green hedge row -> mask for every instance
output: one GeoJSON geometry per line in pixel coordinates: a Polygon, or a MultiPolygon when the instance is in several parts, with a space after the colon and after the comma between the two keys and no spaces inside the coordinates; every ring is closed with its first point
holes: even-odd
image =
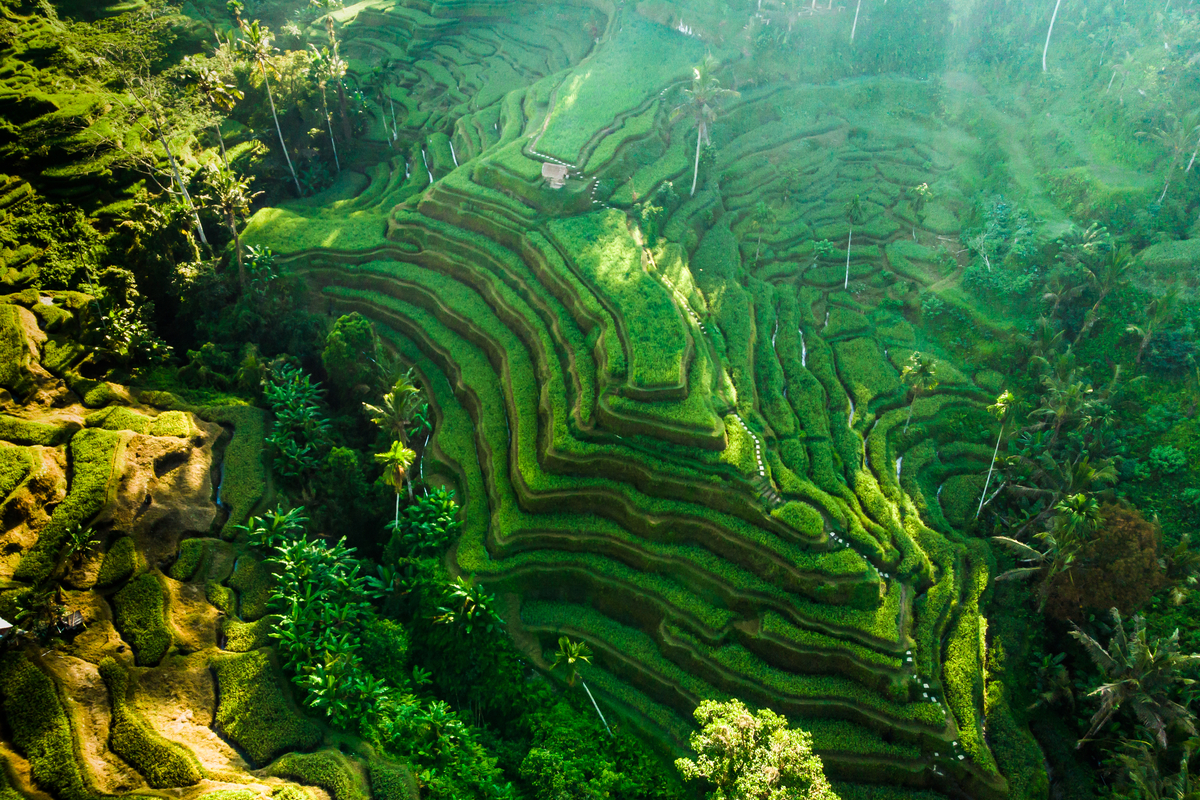
{"type": "Polygon", "coordinates": [[[0,439],[17,445],[32,446],[37,445],[55,447],[68,442],[80,427],[77,422],[71,421],[60,424],[42,423],[23,419],[5,414],[0,414],[0,439]]]}
{"type": "Polygon", "coordinates": [[[218,704],[215,716],[215,728],[244,752],[253,766],[262,767],[284,752],[315,747],[322,739],[320,728],[295,710],[287,695],[286,683],[265,649],[237,655],[219,656],[213,662],[218,691],[218,704]]]}
{"type": "Polygon", "coordinates": [[[323,750],[312,753],[287,753],[271,764],[267,771],[272,776],[294,780],[300,783],[322,788],[335,800],[371,800],[371,795],[361,783],[358,773],[345,756],[336,750],[323,750]]]}
{"type": "Polygon", "coordinates": [[[139,666],[156,666],[166,654],[171,644],[172,638],[167,626],[165,616],[165,593],[159,578],[155,573],[146,572],[131,580],[113,597],[114,623],[123,638],[130,643],[139,666]]]}
{"type": "Polygon", "coordinates": [[[199,413],[204,420],[234,427],[234,434],[225,449],[221,470],[221,481],[219,496],[222,504],[229,509],[229,515],[221,531],[222,538],[231,539],[235,534],[235,528],[247,520],[266,492],[267,475],[263,459],[265,419],[263,410],[250,406],[218,406],[204,409],[199,413]]]}
{"type": "Polygon", "coordinates": [[[271,644],[270,634],[278,617],[267,615],[253,622],[244,622],[235,618],[227,616],[222,622],[221,629],[222,634],[225,638],[224,650],[238,653],[261,649],[271,644]]]}
{"type": "Polygon", "coordinates": [[[186,582],[196,576],[202,563],[204,563],[209,552],[209,541],[201,538],[189,538],[181,542],[178,553],[167,574],[173,579],[186,582]]]}
{"type": "Polygon", "coordinates": [[[234,570],[226,584],[238,592],[238,615],[243,621],[252,622],[262,618],[266,613],[273,586],[273,575],[267,567],[249,555],[242,555],[236,561],[234,570]]]}
{"type": "Polygon", "coordinates": [[[30,450],[24,447],[6,447],[0,446],[0,504],[28,477],[35,467],[35,460],[30,450]]]}
{"type": "Polygon", "coordinates": [[[134,539],[129,536],[120,536],[109,548],[106,552],[100,566],[95,585],[99,588],[114,586],[132,576],[139,564],[139,558],[134,539]]]}
{"type": "Polygon", "coordinates": [[[55,568],[61,545],[68,532],[77,526],[84,525],[103,509],[108,500],[110,484],[119,474],[119,462],[124,450],[125,440],[123,433],[91,429],[78,431],[71,439],[69,450],[72,480],[67,496],[54,510],[49,521],[40,533],[38,541],[22,558],[14,574],[15,579],[31,583],[39,583],[48,577],[55,568]]]}
{"type": "Polygon", "coordinates": [[[59,800],[90,800],[94,797],[80,769],[82,759],[76,751],[70,722],[53,681],[32,663],[24,653],[11,652],[0,656],[0,693],[6,726],[14,746],[29,762],[30,776],[36,785],[59,800]]]}
{"type": "Polygon", "coordinates": [[[193,754],[183,746],[165,739],[150,727],[136,710],[128,698],[130,681],[126,670],[109,656],[99,663],[99,673],[108,690],[112,715],[109,739],[109,745],[113,752],[136,769],[152,788],[186,787],[198,783],[204,776],[199,762],[193,754]]]}

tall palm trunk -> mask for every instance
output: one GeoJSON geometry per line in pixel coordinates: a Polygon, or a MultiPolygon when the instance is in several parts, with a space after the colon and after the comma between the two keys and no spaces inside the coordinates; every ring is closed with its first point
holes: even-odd
{"type": "Polygon", "coordinates": [[[230,168],[228,163],[226,147],[220,128],[220,121],[213,124],[218,137],[220,148],[222,161],[226,171],[230,168]]]}
{"type": "Polygon", "coordinates": [[[910,401],[910,406],[904,430],[904,432],[907,432],[912,416],[915,403],[916,396],[914,395],[913,399],[914,400],[910,401]]]}
{"type": "Polygon", "coordinates": [[[1190,172],[1195,162],[1198,152],[1200,152],[1200,136],[1198,136],[1198,141],[1185,172],[1190,172]]]}
{"type": "Polygon", "coordinates": [[[244,260],[240,245],[240,236],[236,225],[236,221],[233,210],[230,209],[226,211],[226,223],[230,230],[234,240],[240,287],[243,294],[245,293],[247,285],[247,276],[245,270],[244,260]]]}
{"type": "Polygon", "coordinates": [[[323,111],[327,124],[327,129],[330,136],[331,145],[338,173],[340,173],[340,161],[332,128],[330,116],[327,105],[326,96],[326,88],[323,83],[320,87],[322,94],[323,111]]]}
{"type": "Polygon", "coordinates": [[[343,130],[344,140],[348,142],[353,138],[348,116],[348,105],[345,93],[344,83],[340,78],[337,84],[337,88],[342,126],[343,130]]]}
{"type": "Polygon", "coordinates": [[[698,130],[697,146],[695,156],[693,183],[691,189],[690,196],[694,196],[698,178],[698,166],[701,144],[704,138],[705,128],[703,121],[701,121],[698,130]]]}
{"type": "Polygon", "coordinates": [[[850,38],[852,43],[854,41],[855,35],[859,14],[861,7],[861,0],[858,0],[856,7],[855,15],[852,27],[851,37],[850,38]]]}
{"type": "Polygon", "coordinates": [[[268,76],[265,69],[263,69],[263,75],[274,122],[276,127],[279,140],[296,189],[298,197],[303,195],[294,167],[291,161],[278,119],[268,76]]]}
{"type": "Polygon", "coordinates": [[[207,247],[208,245],[204,229],[196,208],[184,183],[176,160],[163,133],[161,125],[155,125],[159,140],[165,151],[172,169],[174,179],[187,206],[192,212],[198,235],[202,243],[207,247]]]}
{"type": "Polygon", "coordinates": [[[1173,157],[1168,169],[1163,189],[1158,202],[1160,204],[1162,203],[1171,183],[1173,176],[1173,172],[1177,165],[1178,161],[1178,154],[1174,157],[1173,157]]]}
{"type": "Polygon", "coordinates": [[[1061,2],[1061,0],[1056,0],[1056,4],[1052,16],[1048,30],[1044,49],[1042,62],[1043,72],[1047,72],[1047,57],[1048,49],[1054,25],[1061,2]]]}
{"type": "Polygon", "coordinates": [[[613,735],[601,711],[585,681],[581,677],[580,680],[581,684],[588,695],[597,713],[610,736],[611,737],[613,735]]]}
{"type": "Polygon", "coordinates": [[[998,449],[1003,435],[1004,425],[1003,420],[1000,431],[998,436],[991,463],[983,491],[981,495],[979,504],[975,518],[977,519],[980,513],[990,485],[990,479],[993,473],[994,467],[998,454],[998,449]]]}
{"type": "Polygon", "coordinates": [[[844,289],[848,288],[848,281],[850,264],[852,240],[852,224],[851,222],[849,233],[847,250],[846,269],[845,274],[844,289]]]}

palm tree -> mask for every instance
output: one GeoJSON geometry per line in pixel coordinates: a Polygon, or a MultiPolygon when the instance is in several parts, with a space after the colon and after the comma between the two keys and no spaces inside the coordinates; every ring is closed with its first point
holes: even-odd
{"type": "Polygon", "coordinates": [[[848,287],[848,282],[851,253],[853,226],[856,224],[861,224],[865,217],[864,211],[859,196],[855,195],[853,199],[844,205],[844,213],[850,227],[848,237],[846,267],[844,289],[848,287]]]}
{"type": "MultiPolygon", "coordinates": [[[[923,224],[924,218],[924,208],[928,201],[934,197],[926,182],[909,188],[908,193],[910,200],[910,205],[914,214],[915,221],[923,224]]],[[[912,230],[914,241],[918,240],[915,230],[915,223],[912,230]]]]}
{"type": "Polygon", "coordinates": [[[935,360],[924,356],[918,351],[914,351],[902,371],[901,377],[903,382],[909,387],[912,397],[904,432],[908,430],[916,400],[922,393],[933,390],[938,384],[935,375],[935,360]]]}
{"type": "Polygon", "coordinates": [[[1170,114],[1167,123],[1151,132],[1139,132],[1139,136],[1157,141],[1166,149],[1171,158],[1167,171],[1163,189],[1157,202],[1162,203],[1172,181],[1174,170],[1178,167],[1190,144],[1191,134],[1195,132],[1197,128],[1187,128],[1175,115],[1170,114]]]}
{"type": "Polygon", "coordinates": [[[559,638],[558,645],[551,668],[554,669],[561,665],[565,665],[568,677],[568,686],[573,686],[577,677],[588,695],[600,719],[611,737],[612,733],[590,690],[578,672],[579,665],[583,663],[591,664],[591,652],[586,642],[575,642],[565,635],[559,638]]]}
{"type": "MultiPolygon", "coordinates": [[[[183,61],[190,77],[187,91],[192,94],[199,94],[215,111],[228,113],[232,111],[237,101],[245,96],[235,85],[226,83],[220,74],[212,68],[194,61],[190,56],[183,61]]],[[[224,166],[229,167],[226,148],[221,131],[221,119],[214,119],[213,127],[217,134],[224,166]]]]}
{"type": "Polygon", "coordinates": [[[1135,360],[1135,365],[1139,365],[1146,348],[1153,337],[1163,325],[1170,321],[1175,312],[1175,308],[1181,294],[1180,286],[1173,285],[1161,295],[1150,300],[1145,309],[1146,321],[1141,325],[1129,324],[1126,329],[1128,333],[1132,333],[1141,337],[1141,341],[1135,360]]]}
{"type": "Polygon", "coordinates": [[[681,111],[685,109],[693,115],[697,121],[698,133],[693,182],[690,195],[694,196],[698,178],[698,167],[701,144],[712,144],[709,135],[709,126],[716,118],[716,106],[727,97],[738,96],[738,92],[720,87],[719,82],[711,73],[718,66],[716,61],[710,54],[700,65],[693,67],[693,78],[690,86],[683,89],[685,101],[675,111],[681,111]]]}
{"type": "Polygon", "coordinates": [[[857,0],[856,9],[854,19],[852,26],[852,30],[850,39],[852,43],[855,37],[858,18],[861,7],[862,0],[857,0]]]}
{"type": "Polygon", "coordinates": [[[275,69],[272,56],[277,50],[272,44],[272,36],[268,28],[260,24],[257,20],[248,24],[242,19],[240,25],[243,37],[238,43],[246,54],[253,67],[258,69],[264,80],[273,118],[281,146],[298,195],[303,194],[282,133],[273,99],[269,76],[275,69]]]}
{"type": "Polygon", "coordinates": [[[381,120],[388,137],[389,147],[394,149],[395,142],[398,137],[398,127],[395,113],[394,100],[387,90],[394,81],[394,60],[385,58],[382,63],[375,66],[367,76],[364,82],[367,88],[374,91],[379,102],[381,115],[383,111],[383,100],[386,95],[390,108],[392,124],[390,132],[385,118],[381,120]]]}
{"type": "Polygon", "coordinates": [[[331,79],[336,79],[336,87],[338,96],[340,115],[343,129],[344,141],[349,142],[353,136],[348,115],[348,106],[345,88],[344,78],[348,71],[348,65],[340,56],[338,40],[335,33],[333,16],[329,13],[325,18],[326,29],[330,44],[330,52],[327,57],[331,79]]]}
{"type": "Polygon", "coordinates": [[[1043,548],[1039,550],[1014,538],[1002,536],[990,537],[995,541],[1017,552],[1030,566],[1015,568],[997,576],[996,580],[1023,578],[1044,573],[1039,610],[1043,609],[1048,598],[1052,582],[1057,575],[1068,572],[1083,549],[1090,542],[1092,535],[1103,523],[1098,501],[1088,494],[1081,492],[1066,497],[1054,505],[1050,526],[1035,536],[1043,548]]]}
{"type": "Polygon", "coordinates": [[[774,227],[777,223],[777,217],[774,211],[763,201],[759,201],[756,205],[751,224],[758,234],[757,239],[755,255],[755,264],[757,264],[759,253],[761,249],[761,243],[765,227],[774,227]]]}
{"type": "Polygon", "coordinates": [[[233,237],[241,292],[246,292],[247,279],[237,223],[237,218],[248,213],[251,202],[263,192],[250,192],[251,180],[241,177],[228,168],[220,169],[210,167],[207,183],[213,193],[210,198],[212,206],[221,213],[233,237]]]}
{"type": "Polygon", "coordinates": [[[415,372],[411,369],[398,377],[391,390],[383,396],[381,407],[363,402],[364,409],[369,413],[371,421],[406,446],[408,442],[408,427],[421,411],[424,404],[422,392],[415,382],[415,372]]]}
{"type": "Polygon", "coordinates": [[[311,45],[310,60],[322,101],[323,115],[325,119],[337,170],[340,174],[340,160],[338,154],[337,147],[331,124],[331,117],[328,110],[326,92],[328,79],[334,75],[334,64],[327,48],[318,50],[315,45],[311,45]]]}
{"type": "Polygon", "coordinates": [[[1189,709],[1171,697],[1178,690],[1195,682],[1182,676],[1184,669],[1200,661],[1200,654],[1185,655],[1179,652],[1178,629],[1168,638],[1148,642],[1144,618],[1140,615],[1134,616],[1132,632],[1127,631],[1118,610],[1114,608],[1111,613],[1114,621],[1114,632],[1107,649],[1077,627],[1071,633],[1084,647],[1107,681],[1089,694],[1100,697],[1101,706],[1093,717],[1091,726],[1079,744],[1093,737],[1123,705],[1132,710],[1137,719],[1151,731],[1160,747],[1167,747],[1167,726],[1178,721],[1192,736],[1196,734],[1195,721],[1189,709]]]}
{"type": "Polygon", "coordinates": [[[976,515],[976,520],[980,513],[990,485],[990,481],[998,454],[998,450],[1003,437],[1005,425],[1015,406],[1015,396],[1006,389],[997,399],[995,404],[988,407],[987,411],[1001,422],[1000,430],[987,476],[976,515]]]}
{"type": "Polygon", "coordinates": [[[1076,339],[1077,343],[1095,324],[1099,318],[1099,308],[1106,298],[1115,290],[1119,289],[1126,283],[1125,276],[1133,264],[1132,250],[1130,245],[1125,244],[1110,251],[1108,257],[1097,267],[1085,266],[1090,281],[1097,292],[1097,300],[1087,313],[1076,339]]]}
{"type": "MultiPolygon", "coordinates": [[[[387,484],[393,487],[396,494],[395,513],[394,525],[398,527],[399,502],[401,490],[407,481],[407,471],[411,466],[415,458],[415,453],[399,441],[394,441],[388,451],[374,456],[375,460],[385,466],[384,479],[387,484]]],[[[411,484],[409,484],[408,491],[411,499],[412,493],[411,484]]]]}

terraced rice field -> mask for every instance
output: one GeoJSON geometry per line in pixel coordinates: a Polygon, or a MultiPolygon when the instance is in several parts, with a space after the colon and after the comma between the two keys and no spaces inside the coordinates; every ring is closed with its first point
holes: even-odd
{"type": "Polygon", "coordinates": [[[357,66],[393,57],[400,139],[379,167],[321,197],[258,215],[244,238],[276,249],[308,281],[315,305],[333,315],[361,311],[420,373],[439,420],[426,475],[454,484],[464,502],[464,533],[453,554],[458,569],[519,600],[520,616],[507,622],[537,662],[562,632],[589,642],[597,656],[584,675],[607,701],[662,741],[682,745],[698,700],[734,696],[775,709],[812,733],[830,776],[847,784],[885,784],[986,798],[1006,796],[1007,782],[984,733],[986,621],[980,609],[991,566],[986,547],[955,532],[973,513],[993,431],[983,410],[994,394],[995,374],[971,375],[941,358],[936,389],[910,402],[899,371],[923,339],[905,315],[905,297],[936,289],[954,276],[960,180],[976,156],[934,120],[937,98],[920,82],[881,78],[827,86],[757,85],[729,103],[713,137],[717,153],[697,194],[689,198],[695,125],[670,115],[679,84],[702,53],[695,40],[621,9],[611,15],[553,5],[497,25],[380,2],[347,8],[346,48],[357,66]],[[647,242],[635,207],[668,180],[680,196],[658,242],[647,242]],[[600,103],[590,82],[613,80],[649,43],[664,54],[600,103]],[[565,188],[552,191],[540,177],[543,162],[566,163],[574,170],[565,188]],[[854,230],[847,280],[845,204],[857,195],[866,217],[854,230]],[[931,185],[936,199],[917,217],[906,199],[909,186],[931,185]],[[760,201],[775,212],[774,226],[751,227],[760,201]]]}

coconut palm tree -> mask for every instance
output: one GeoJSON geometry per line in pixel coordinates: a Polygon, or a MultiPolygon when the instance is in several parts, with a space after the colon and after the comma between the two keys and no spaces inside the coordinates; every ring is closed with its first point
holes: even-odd
{"type": "Polygon", "coordinates": [[[993,540],[1015,551],[1029,566],[1018,567],[997,576],[996,580],[1007,580],[1015,578],[1025,578],[1040,574],[1044,575],[1039,606],[1039,611],[1044,608],[1052,582],[1057,575],[1068,572],[1094,533],[1103,523],[1098,501],[1091,495],[1081,492],[1066,497],[1054,505],[1049,527],[1035,536],[1042,549],[1038,549],[1011,537],[993,536],[993,540]]]}
{"type": "Polygon", "coordinates": [[[1148,641],[1144,618],[1140,615],[1134,617],[1132,631],[1127,631],[1118,610],[1113,608],[1114,631],[1107,648],[1102,647],[1095,639],[1077,627],[1071,633],[1083,646],[1107,681],[1089,694],[1100,698],[1101,705],[1093,717],[1089,729],[1078,745],[1094,737],[1122,706],[1132,711],[1136,717],[1154,736],[1160,747],[1167,746],[1167,727],[1177,722],[1192,735],[1196,734],[1195,720],[1189,709],[1172,697],[1182,688],[1192,685],[1194,681],[1184,677],[1184,670],[1200,662],[1200,655],[1179,653],[1178,628],[1169,638],[1148,641]]]}
{"type": "MultiPolygon", "coordinates": [[[[232,111],[237,101],[243,99],[244,95],[235,85],[226,83],[220,74],[210,67],[194,61],[191,57],[186,57],[183,63],[188,72],[189,78],[187,90],[189,94],[199,95],[211,107],[218,112],[228,113],[232,111]]],[[[229,167],[226,148],[221,131],[221,121],[219,117],[214,120],[213,127],[218,137],[223,165],[229,167]]]]}
{"type": "Polygon", "coordinates": [[[365,88],[374,92],[379,103],[381,115],[383,111],[383,100],[386,96],[390,109],[392,123],[390,132],[385,118],[381,119],[385,132],[388,136],[389,147],[394,149],[395,142],[398,137],[398,127],[395,114],[394,101],[388,89],[394,81],[394,70],[395,62],[391,59],[385,59],[380,64],[376,65],[366,77],[364,81],[365,88]]]}
{"type": "Polygon", "coordinates": [[[912,396],[905,428],[906,433],[910,423],[916,399],[925,392],[933,390],[938,384],[935,374],[935,359],[923,356],[919,351],[914,351],[902,371],[901,377],[903,382],[907,385],[912,396]]]}
{"type": "Polygon", "coordinates": [[[1162,203],[1174,177],[1174,170],[1178,167],[1191,143],[1191,135],[1198,129],[1194,127],[1189,129],[1186,124],[1180,122],[1179,118],[1173,114],[1168,116],[1167,121],[1164,125],[1149,132],[1139,132],[1138,136],[1151,139],[1161,144],[1171,157],[1167,170],[1163,188],[1157,203],[1162,203]]]}
{"type": "Polygon", "coordinates": [[[711,74],[717,66],[716,60],[710,55],[699,65],[693,67],[693,78],[689,87],[683,89],[684,101],[675,111],[690,113],[696,120],[698,129],[693,182],[690,195],[694,196],[698,178],[698,167],[701,144],[712,144],[709,135],[709,126],[716,120],[718,106],[725,98],[738,96],[739,92],[721,88],[718,79],[711,74]]]}
{"type": "Polygon", "coordinates": [[[257,20],[248,24],[242,19],[240,25],[243,36],[238,43],[253,67],[257,69],[263,78],[269,101],[271,111],[283,153],[299,197],[303,194],[282,133],[273,99],[270,81],[270,74],[275,72],[273,57],[277,50],[272,44],[272,36],[268,28],[260,24],[257,20]]]}
{"type": "Polygon", "coordinates": [[[1182,291],[1179,286],[1173,285],[1161,295],[1150,300],[1145,307],[1146,320],[1141,325],[1131,324],[1126,327],[1127,332],[1142,337],[1135,360],[1135,365],[1139,365],[1146,348],[1153,337],[1173,316],[1182,291]]]}
{"type": "Polygon", "coordinates": [[[844,288],[848,288],[848,282],[851,253],[853,228],[855,224],[861,224],[865,217],[865,215],[859,195],[855,195],[855,197],[844,206],[844,214],[849,224],[849,228],[845,277],[844,288]]]}
{"type": "MultiPolygon", "coordinates": [[[[924,212],[924,208],[928,201],[934,197],[927,183],[923,183],[909,188],[908,193],[910,203],[916,222],[923,224],[925,216],[924,212]]],[[[915,223],[912,230],[914,241],[918,240],[915,230],[915,223]]]]}
{"type": "Polygon", "coordinates": [[[371,422],[378,426],[395,439],[408,446],[408,428],[421,411],[424,404],[423,394],[415,383],[415,370],[411,369],[398,377],[390,391],[384,395],[380,406],[363,403],[364,409],[368,412],[371,422]]]}
{"type": "Polygon", "coordinates": [[[993,455],[975,518],[979,516],[990,485],[990,480],[994,470],[1000,444],[1003,438],[1004,428],[1015,405],[1015,396],[1006,389],[997,399],[995,404],[988,407],[988,412],[998,419],[1001,425],[993,455]]]}
{"type": "Polygon", "coordinates": [[[551,669],[555,669],[561,665],[566,666],[569,686],[573,686],[577,677],[588,696],[611,738],[612,733],[590,690],[578,672],[579,665],[583,663],[591,664],[591,652],[586,642],[575,642],[566,636],[561,636],[558,641],[558,649],[555,654],[551,669]]]}
{"type": "Polygon", "coordinates": [[[343,131],[344,141],[349,142],[353,136],[348,114],[348,105],[345,87],[344,78],[348,71],[348,65],[340,56],[339,43],[336,35],[333,16],[329,14],[325,18],[326,29],[330,44],[327,59],[331,79],[336,80],[335,86],[339,102],[339,108],[343,131]]]}
{"type": "MultiPolygon", "coordinates": [[[[415,458],[415,453],[399,441],[394,441],[387,452],[379,454],[375,454],[374,459],[384,465],[385,471],[383,476],[386,483],[393,488],[396,494],[394,526],[398,526],[399,505],[400,493],[407,480],[407,472],[415,458]]],[[[408,487],[410,498],[412,494],[411,483],[408,487]]]]}
{"type": "Polygon", "coordinates": [[[313,75],[316,79],[319,92],[322,100],[323,114],[326,123],[337,170],[340,174],[340,161],[331,123],[331,117],[328,109],[326,92],[328,81],[334,74],[334,67],[331,57],[327,48],[317,49],[315,45],[310,45],[310,60],[313,75]]]}
{"type": "Polygon", "coordinates": [[[210,167],[207,183],[212,193],[209,199],[211,207],[219,211],[231,233],[234,243],[240,289],[244,293],[247,287],[247,279],[237,223],[238,218],[248,213],[250,204],[263,192],[250,192],[251,180],[241,177],[228,168],[220,169],[210,167]]]}
{"type": "Polygon", "coordinates": [[[1110,251],[1107,258],[1097,266],[1084,266],[1090,282],[1097,293],[1097,299],[1086,315],[1075,341],[1077,342],[1088,333],[1098,320],[1100,306],[1109,295],[1126,284],[1126,275],[1133,264],[1132,247],[1126,244],[1110,251]]]}

